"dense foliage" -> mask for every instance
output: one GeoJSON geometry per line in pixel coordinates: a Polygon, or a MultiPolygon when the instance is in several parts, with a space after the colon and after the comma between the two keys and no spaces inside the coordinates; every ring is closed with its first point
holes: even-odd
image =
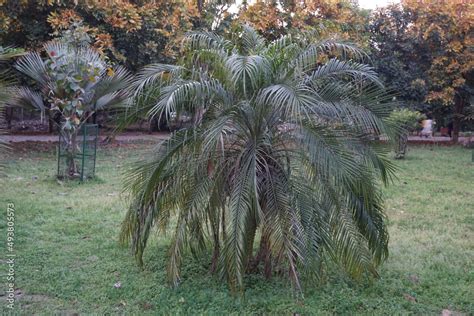
{"type": "Polygon", "coordinates": [[[377,76],[371,67],[363,64],[364,54],[353,46],[329,40],[320,41],[302,36],[285,36],[268,43],[252,28],[244,26],[232,41],[211,33],[194,33],[187,36],[188,57],[183,65],[152,64],[137,75],[136,94],[151,93],[155,100],[147,115],[171,118],[173,113],[190,115],[194,124],[175,133],[158,147],[147,160],[141,162],[127,174],[126,186],[133,200],[123,225],[122,240],[129,243],[140,262],[151,232],[156,228],[164,232],[171,223],[175,226],[168,261],[168,278],[173,285],[179,284],[181,263],[188,247],[196,254],[210,246],[213,250],[211,271],[219,272],[234,290],[244,289],[244,275],[263,269],[265,275],[270,278],[275,268],[287,275],[296,289],[300,289],[301,277],[319,276],[327,259],[335,261],[355,277],[365,273],[376,274],[375,267],[386,258],[388,238],[380,193],[380,181],[387,182],[393,169],[384,152],[371,141],[373,135],[388,134],[385,118],[389,115],[392,98],[384,93],[377,76]],[[320,54],[336,56],[325,63],[318,62],[320,54]],[[260,248],[255,252],[254,245],[258,239],[260,248]]]}
{"type": "Polygon", "coordinates": [[[425,100],[428,93],[428,89],[426,85],[424,73],[427,69],[426,63],[422,60],[428,49],[424,43],[411,36],[410,29],[413,19],[410,13],[406,11],[399,5],[390,5],[374,12],[370,26],[371,36],[371,49],[372,59],[377,71],[381,77],[391,88],[395,90],[405,106],[413,109],[429,111],[429,105],[425,100]]]}
{"type": "Polygon", "coordinates": [[[30,49],[38,47],[75,23],[82,22],[93,41],[93,45],[103,53],[114,61],[122,63],[133,70],[151,62],[163,61],[170,62],[176,59],[179,49],[179,42],[185,32],[199,25],[199,13],[196,5],[192,2],[181,0],[164,1],[90,0],[78,0],[74,1],[62,0],[47,1],[43,0],[2,0],[0,4],[0,42],[30,49]]]}
{"type": "Polygon", "coordinates": [[[474,93],[474,54],[472,49],[473,41],[472,35],[473,29],[472,19],[473,13],[472,5],[467,1],[460,0],[448,1],[435,1],[403,0],[400,5],[393,5],[382,9],[375,13],[371,26],[373,34],[373,54],[377,69],[386,80],[390,84],[400,93],[401,97],[407,104],[436,116],[441,120],[441,125],[453,124],[453,141],[457,140],[461,122],[468,117],[466,110],[474,93]]]}
{"type": "Polygon", "coordinates": [[[361,48],[367,46],[369,34],[368,31],[369,19],[369,15],[367,11],[359,8],[356,2],[348,0],[342,0],[338,1],[326,0],[296,1],[292,0],[288,1],[261,0],[259,1],[253,1],[248,4],[244,3],[240,9],[238,17],[239,21],[248,23],[261,32],[267,38],[274,39],[291,31],[312,30],[316,29],[321,36],[326,38],[337,35],[340,39],[349,40],[353,42],[357,42],[361,48]]]}

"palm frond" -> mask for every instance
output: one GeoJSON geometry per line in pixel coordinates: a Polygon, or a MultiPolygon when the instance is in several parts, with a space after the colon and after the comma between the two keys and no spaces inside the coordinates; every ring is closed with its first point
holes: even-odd
{"type": "Polygon", "coordinates": [[[15,65],[16,69],[21,72],[28,76],[43,86],[47,85],[48,79],[48,75],[45,66],[41,57],[38,52],[30,52],[20,58],[15,65]]]}
{"type": "Polygon", "coordinates": [[[184,71],[184,67],[172,65],[162,64],[151,64],[146,66],[141,70],[138,73],[135,77],[133,88],[135,88],[134,96],[137,97],[147,87],[151,85],[158,84],[158,86],[162,80],[164,85],[167,82],[180,75],[184,71]]]}
{"type": "Polygon", "coordinates": [[[231,41],[227,40],[213,32],[190,32],[186,34],[184,40],[185,44],[187,44],[191,50],[209,50],[229,51],[233,49],[234,45],[231,41]]]}
{"type": "Polygon", "coordinates": [[[367,65],[358,63],[351,61],[341,61],[337,59],[333,58],[326,63],[316,68],[309,76],[308,80],[317,80],[324,79],[339,78],[344,76],[348,76],[352,77],[355,82],[360,81],[367,80],[379,86],[380,87],[384,87],[382,82],[373,68],[367,65]]]}
{"type": "Polygon", "coordinates": [[[250,54],[258,52],[265,47],[265,39],[253,28],[248,25],[243,25],[242,28],[241,39],[242,43],[242,47],[245,54],[250,54]]]}
{"type": "Polygon", "coordinates": [[[41,94],[27,87],[17,87],[12,89],[12,93],[13,95],[11,100],[11,104],[25,109],[32,110],[36,110],[43,114],[44,114],[47,109],[45,105],[41,94]]]}
{"type": "Polygon", "coordinates": [[[246,56],[236,54],[232,54],[226,61],[226,67],[229,73],[230,80],[235,88],[245,96],[248,97],[259,87],[260,83],[268,77],[271,70],[269,61],[263,56],[256,55],[246,56]]]}

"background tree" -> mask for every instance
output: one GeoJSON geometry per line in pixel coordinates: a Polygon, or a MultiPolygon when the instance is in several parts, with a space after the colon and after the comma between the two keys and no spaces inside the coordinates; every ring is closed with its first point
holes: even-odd
{"type": "Polygon", "coordinates": [[[392,89],[397,92],[397,97],[403,101],[402,105],[409,108],[426,112],[430,111],[431,107],[426,101],[428,90],[425,73],[428,69],[429,65],[426,61],[426,57],[429,53],[427,44],[419,39],[412,36],[410,29],[413,22],[413,16],[399,5],[389,5],[389,6],[381,8],[374,12],[371,18],[370,26],[371,38],[370,37],[371,58],[378,73],[384,82],[392,89]]]}
{"type": "Polygon", "coordinates": [[[367,47],[369,35],[368,31],[369,11],[360,9],[356,1],[342,0],[337,1],[329,0],[291,1],[259,0],[247,5],[242,5],[239,15],[239,21],[243,21],[251,25],[269,39],[275,39],[291,31],[314,30],[316,29],[322,38],[327,38],[336,34],[340,40],[348,40],[359,45],[361,47],[367,47]]]}
{"type": "Polygon", "coordinates": [[[165,1],[148,0],[138,1],[119,0],[115,1],[101,0],[79,0],[75,1],[61,0],[48,1],[40,0],[5,0],[0,2],[0,41],[8,45],[14,45],[29,49],[39,48],[43,43],[58,35],[62,30],[66,30],[74,23],[82,21],[93,41],[93,45],[113,61],[122,63],[130,69],[135,70],[144,65],[151,62],[171,62],[175,60],[179,51],[179,43],[185,33],[199,25],[201,20],[197,5],[194,1],[179,0],[165,1]]]}
{"type": "Polygon", "coordinates": [[[365,273],[376,274],[375,267],[388,256],[388,236],[385,224],[379,180],[386,184],[393,169],[383,149],[371,141],[374,135],[389,134],[385,121],[390,111],[392,98],[384,93],[377,76],[370,66],[359,63],[364,54],[356,47],[328,40],[315,41],[303,36],[285,36],[268,43],[254,29],[244,26],[231,40],[209,33],[192,33],[187,38],[187,57],[181,65],[152,64],[137,75],[136,95],[141,97],[150,90],[155,103],[147,112],[149,116],[163,116],[167,118],[186,113],[192,117],[193,126],[175,132],[152,153],[149,159],[141,162],[127,174],[126,187],[133,201],[123,223],[121,240],[129,244],[140,263],[152,228],[165,231],[173,218],[177,219],[169,251],[168,276],[171,283],[177,285],[180,279],[180,266],[188,246],[195,255],[212,245],[211,271],[219,272],[234,290],[243,290],[245,273],[259,270],[262,264],[265,276],[270,277],[274,268],[284,271],[296,289],[300,289],[301,274],[316,278],[325,259],[333,259],[355,277],[365,273]],[[333,55],[346,56],[320,63],[318,56],[329,52],[333,55]],[[254,244],[260,238],[259,251],[254,252],[254,244]]]}
{"type": "Polygon", "coordinates": [[[39,52],[29,52],[16,63],[16,69],[36,82],[39,91],[35,91],[28,87],[19,88],[14,99],[14,104],[24,107],[35,108],[42,112],[47,111],[59,113],[61,117],[60,131],[66,141],[66,149],[68,170],[67,174],[71,178],[79,176],[76,161],[76,155],[79,151],[77,136],[82,126],[92,114],[98,111],[111,107],[117,107],[125,105],[128,98],[127,89],[130,83],[130,77],[126,70],[121,67],[111,68],[95,49],[90,47],[87,33],[80,32],[77,27],[65,32],[62,38],[45,43],[43,47],[46,58],[42,58],[39,52]],[[46,104],[42,101],[47,100],[46,104]]]}
{"type": "Polygon", "coordinates": [[[428,61],[430,65],[426,73],[428,78],[429,90],[427,101],[431,103],[438,102],[446,106],[451,106],[453,113],[453,141],[457,142],[461,120],[463,116],[464,109],[469,102],[470,96],[466,82],[466,77],[474,71],[474,53],[472,49],[473,41],[472,34],[474,30],[472,20],[474,11],[472,5],[467,1],[458,0],[450,1],[422,1],[404,0],[403,7],[414,16],[414,23],[412,31],[415,37],[421,39],[428,45],[430,54],[428,61]]]}
{"type": "Polygon", "coordinates": [[[468,104],[473,91],[471,78],[474,70],[474,57],[472,49],[472,20],[473,10],[468,1],[457,0],[451,1],[425,1],[405,0],[399,5],[390,6],[377,12],[372,23],[374,59],[377,63],[377,68],[394,86],[409,103],[428,103],[430,112],[438,112],[442,114],[451,113],[453,125],[453,141],[457,142],[461,122],[464,116],[464,110],[468,104]]]}

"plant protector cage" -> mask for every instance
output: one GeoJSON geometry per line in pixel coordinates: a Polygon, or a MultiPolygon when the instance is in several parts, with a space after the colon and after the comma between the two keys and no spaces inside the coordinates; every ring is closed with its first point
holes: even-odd
{"type": "Polygon", "coordinates": [[[84,124],[77,135],[75,145],[74,155],[70,155],[70,149],[71,143],[62,131],[59,135],[58,158],[58,163],[57,176],[59,179],[78,178],[82,181],[94,178],[95,173],[98,133],[98,124],[84,124]],[[74,174],[71,176],[71,164],[74,164],[74,174]]]}

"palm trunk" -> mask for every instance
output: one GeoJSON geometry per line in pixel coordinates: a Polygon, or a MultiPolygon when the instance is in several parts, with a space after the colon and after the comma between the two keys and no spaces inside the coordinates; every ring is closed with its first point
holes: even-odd
{"type": "Polygon", "coordinates": [[[244,266],[247,271],[252,265],[253,253],[253,247],[255,239],[256,233],[256,228],[257,228],[255,220],[251,220],[250,224],[249,222],[250,229],[248,230],[247,239],[245,247],[245,253],[246,255],[244,259],[244,266]]]}
{"type": "Polygon", "coordinates": [[[54,132],[54,115],[50,113],[52,112],[50,111],[48,111],[48,133],[51,134],[54,132]]]}
{"type": "Polygon", "coordinates": [[[260,249],[259,251],[263,261],[264,267],[264,275],[266,279],[270,279],[272,275],[272,259],[270,245],[270,241],[267,235],[268,234],[263,234],[260,243],[260,249]]]}
{"type": "Polygon", "coordinates": [[[249,271],[256,273],[258,269],[259,263],[263,263],[264,273],[265,279],[270,279],[272,275],[272,258],[270,246],[270,241],[267,233],[262,233],[260,241],[259,249],[257,253],[253,259],[249,267],[249,271]]]}
{"type": "Polygon", "coordinates": [[[225,213],[226,211],[225,206],[222,211],[221,218],[221,226],[222,236],[222,240],[225,241],[227,240],[226,225],[226,220],[225,213]]]}
{"type": "Polygon", "coordinates": [[[214,248],[212,258],[210,271],[211,273],[215,273],[217,271],[218,261],[220,254],[220,247],[218,235],[217,233],[217,239],[215,235],[214,238],[214,248]]]}
{"type": "Polygon", "coordinates": [[[214,247],[213,252],[210,271],[211,273],[215,273],[217,271],[218,261],[220,254],[220,225],[219,216],[217,216],[211,219],[211,226],[212,230],[214,247]]]}

